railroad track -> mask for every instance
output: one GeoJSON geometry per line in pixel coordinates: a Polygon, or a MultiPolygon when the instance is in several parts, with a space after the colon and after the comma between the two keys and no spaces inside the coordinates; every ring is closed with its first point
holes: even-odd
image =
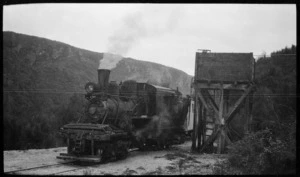
{"type": "Polygon", "coordinates": [[[29,173],[36,170],[51,168],[65,165],[74,163],[74,161],[70,161],[61,163],[46,165],[34,167],[22,169],[9,171],[3,173],[10,174],[27,174],[29,171],[29,173]],[[26,173],[23,173],[24,172],[26,173]]]}
{"type": "Polygon", "coordinates": [[[86,169],[87,167],[91,167],[101,165],[99,163],[86,166],[76,165],[74,160],[73,162],[68,162],[56,164],[46,165],[35,167],[17,170],[16,170],[5,172],[7,174],[27,175],[56,175],[64,173],[69,172],[86,169]],[[67,165],[70,164],[70,166],[67,165]]]}
{"type": "Polygon", "coordinates": [[[60,175],[64,173],[76,171],[86,169],[87,167],[91,167],[101,165],[99,164],[93,164],[95,165],[84,166],[86,167],[81,167],[77,168],[79,167],[75,168],[66,170],[53,173],[47,175],[60,175]]]}
{"type": "MultiPolygon", "coordinates": [[[[71,172],[79,170],[86,169],[86,167],[91,167],[97,166],[102,164],[92,164],[94,165],[85,166],[85,167],[81,167],[73,169],[71,169],[67,170],[54,173],[50,174],[51,175],[56,175],[65,173],[70,172],[71,172]]],[[[138,151],[140,149],[136,148],[131,148],[133,149],[129,149],[128,152],[138,151]]],[[[105,163],[111,162],[109,161],[105,163]]]]}
{"type": "MultiPolygon", "coordinates": [[[[56,164],[46,165],[34,167],[23,169],[8,171],[4,173],[9,174],[14,174],[35,175],[56,175],[74,171],[86,169],[87,167],[91,167],[101,165],[101,162],[99,165],[99,163],[86,166],[77,165],[76,166],[75,161],[67,161],[69,162],[58,163],[56,164]],[[72,166],[68,166],[69,163],[72,166]]],[[[135,148],[134,149],[130,149],[129,152],[137,151],[139,149],[135,148]]]]}

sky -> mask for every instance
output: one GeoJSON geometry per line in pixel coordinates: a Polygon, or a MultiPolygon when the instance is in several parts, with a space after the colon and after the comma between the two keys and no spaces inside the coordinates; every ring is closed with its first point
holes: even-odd
{"type": "Polygon", "coordinates": [[[9,31],[41,37],[66,43],[76,47],[96,52],[108,52],[141,60],[149,61],[172,67],[183,71],[194,76],[195,54],[198,49],[208,49],[212,52],[233,52],[248,53],[252,52],[255,57],[264,53],[269,54],[274,51],[279,50],[287,46],[296,45],[296,5],[292,4],[108,4],[97,4],[93,3],[85,4],[58,4],[53,3],[49,4],[35,4],[9,5],[3,6],[3,31],[9,31]]]}

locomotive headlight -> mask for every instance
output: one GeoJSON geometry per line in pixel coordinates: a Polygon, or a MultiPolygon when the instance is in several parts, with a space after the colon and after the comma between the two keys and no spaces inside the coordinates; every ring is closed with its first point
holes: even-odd
{"type": "Polygon", "coordinates": [[[87,91],[92,92],[94,89],[95,88],[91,85],[89,85],[87,91]]]}
{"type": "Polygon", "coordinates": [[[96,84],[91,82],[90,82],[85,85],[85,89],[87,93],[92,93],[95,89],[96,84]]]}

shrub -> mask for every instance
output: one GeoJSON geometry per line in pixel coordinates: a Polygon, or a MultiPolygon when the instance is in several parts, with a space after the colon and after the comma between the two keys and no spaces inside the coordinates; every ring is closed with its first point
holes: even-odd
{"type": "Polygon", "coordinates": [[[228,147],[229,151],[228,150],[229,156],[228,161],[221,163],[217,164],[214,170],[214,174],[277,174],[295,174],[295,169],[296,155],[294,151],[290,148],[290,144],[289,139],[283,140],[276,137],[270,129],[265,129],[248,135],[241,140],[234,143],[228,147]]]}

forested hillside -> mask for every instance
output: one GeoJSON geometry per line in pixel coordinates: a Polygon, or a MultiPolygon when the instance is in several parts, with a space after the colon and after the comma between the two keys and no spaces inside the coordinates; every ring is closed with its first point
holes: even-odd
{"type": "Polygon", "coordinates": [[[254,108],[254,117],[257,125],[253,128],[260,129],[266,127],[276,126],[276,122],[279,126],[287,122],[291,119],[295,120],[294,116],[296,112],[296,65],[296,46],[292,46],[291,48],[287,48],[271,53],[271,57],[264,57],[259,59],[256,64],[256,82],[257,86],[256,97],[254,108]]]}
{"type": "MultiPolygon", "coordinates": [[[[12,32],[3,32],[3,116],[3,142],[5,150],[13,149],[46,148],[64,145],[60,138],[58,138],[57,131],[61,126],[72,121],[76,121],[81,116],[85,102],[84,95],[84,85],[89,81],[97,82],[97,71],[99,64],[99,60],[103,59],[103,53],[99,53],[85,50],[73,47],[67,44],[42,38],[20,34],[12,32]]],[[[124,57],[111,72],[110,80],[120,81],[130,79],[134,79],[141,82],[147,82],[163,86],[168,86],[174,88],[178,87],[183,94],[188,94],[190,86],[191,76],[179,70],[151,62],[146,62],[124,57]]]]}

